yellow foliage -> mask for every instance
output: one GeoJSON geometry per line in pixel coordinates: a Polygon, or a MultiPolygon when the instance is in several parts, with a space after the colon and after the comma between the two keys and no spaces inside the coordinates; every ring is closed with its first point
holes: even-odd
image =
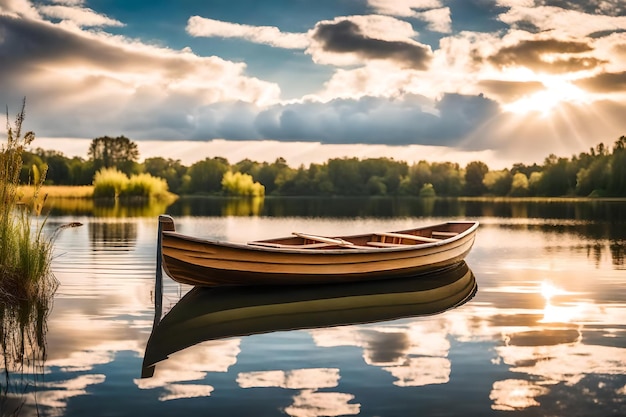
{"type": "Polygon", "coordinates": [[[227,171],[222,178],[222,188],[226,194],[238,196],[264,196],[265,192],[265,187],[261,184],[254,181],[251,175],[238,172],[227,171]]]}

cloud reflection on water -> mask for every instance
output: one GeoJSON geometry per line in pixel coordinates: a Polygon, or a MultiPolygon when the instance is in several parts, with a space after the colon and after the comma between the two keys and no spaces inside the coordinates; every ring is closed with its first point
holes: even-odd
{"type": "Polygon", "coordinates": [[[311,368],[307,369],[298,369],[287,371],[274,370],[270,371],[260,371],[239,373],[236,380],[241,388],[260,388],[275,387],[299,391],[293,398],[293,403],[284,410],[288,415],[296,417],[307,417],[353,415],[359,414],[361,404],[349,404],[355,397],[351,394],[332,392],[318,392],[319,389],[337,387],[340,378],[339,369],[327,368],[311,368]]]}
{"type": "MultiPolygon", "coordinates": [[[[387,389],[405,389],[446,384],[465,371],[464,352],[480,346],[478,360],[484,361],[479,378],[489,382],[488,407],[497,410],[520,410],[563,403],[566,394],[578,396],[570,408],[581,402],[612,403],[614,409],[625,410],[626,374],[626,300],[620,286],[625,281],[609,257],[588,257],[587,249],[594,239],[581,240],[580,236],[559,233],[548,235],[537,227],[521,228],[487,224],[481,231],[469,261],[481,289],[470,303],[438,316],[293,332],[310,335],[310,339],[294,339],[294,348],[302,349],[300,369],[273,367],[275,387],[297,391],[285,412],[292,416],[355,415],[373,399],[358,393],[367,380],[345,380],[339,385],[339,374],[345,375],[343,367],[323,368],[313,379],[307,358],[309,352],[329,351],[327,358],[346,354],[342,347],[359,348],[363,366],[357,370],[370,377],[381,370],[390,376],[387,389]],[[318,391],[339,387],[342,392],[318,391]],[[599,389],[606,397],[596,395],[599,389]]],[[[55,260],[54,271],[61,283],[50,318],[46,370],[50,381],[37,394],[39,405],[61,416],[72,399],[102,390],[105,382],[122,379],[112,370],[105,376],[102,371],[111,368],[120,352],[131,352],[139,363],[151,326],[155,227],[137,219],[136,242],[118,252],[113,245],[89,246],[88,229],[71,230],[60,238],[58,247],[65,255],[55,260]]],[[[177,353],[160,365],[153,378],[145,379],[133,379],[136,389],[161,401],[214,396],[217,391],[233,389],[207,381],[215,372],[240,383],[239,388],[262,389],[271,385],[260,383],[257,362],[234,375],[234,365],[244,366],[239,357],[257,349],[240,337],[216,342],[207,342],[177,353]]],[[[165,298],[176,301],[187,289],[168,284],[165,298]]],[[[331,220],[323,219],[324,228],[334,226],[331,220]]],[[[359,366],[346,361],[347,371],[359,366]]],[[[239,229],[249,221],[237,219],[239,229]]],[[[219,224],[233,224],[232,217],[219,224]]],[[[190,219],[185,227],[192,228],[195,223],[190,219]]],[[[409,391],[412,397],[420,391],[409,391]]]]}

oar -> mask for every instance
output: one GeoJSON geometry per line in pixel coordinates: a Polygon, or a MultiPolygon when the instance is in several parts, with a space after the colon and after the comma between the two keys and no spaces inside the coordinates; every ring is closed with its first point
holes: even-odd
{"type": "Polygon", "coordinates": [[[353,243],[339,238],[331,238],[327,237],[308,234],[296,232],[293,232],[292,234],[299,237],[320,242],[337,245],[338,246],[349,247],[354,245],[353,243]]]}

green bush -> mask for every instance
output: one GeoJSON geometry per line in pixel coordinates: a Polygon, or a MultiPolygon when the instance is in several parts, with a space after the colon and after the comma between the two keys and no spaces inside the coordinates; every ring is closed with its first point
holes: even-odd
{"type": "Polygon", "coordinates": [[[240,196],[253,196],[257,197],[264,196],[265,192],[265,187],[259,183],[254,181],[252,176],[248,174],[243,174],[239,172],[232,173],[231,171],[227,171],[223,176],[221,184],[223,190],[227,195],[240,196]]]}
{"type": "Polygon", "coordinates": [[[118,197],[127,186],[129,179],[126,175],[115,168],[104,168],[95,173],[93,184],[94,186],[94,190],[93,194],[94,198],[109,198],[114,199],[118,197]]]}
{"type": "Polygon", "coordinates": [[[154,177],[149,174],[140,174],[136,175],[132,175],[128,181],[125,188],[123,188],[120,194],[121,197],[132,197],[155,198],[159,198],[167,196],[168,192],[168,185],[165,179],[154,177]]]}
{"type": "Polygon", "coordinates": [[[166,180],[147,174],[143,174],[133,175],[129,178],[123,173],[114,168],[104,168],[96,173],[93,183],[94,187],[93,194],[95,198],[105,198],[109,199],[124,198],[141,198],[145,199],[156,198],[164,198],[169,196],[168,187],[166,180]]]}
{"type": "Polygon", "coordinates": [[[419,193],[419,197],[426,198],[431,197],[435,197],[436,195],[435,189],[434,189],[433,185],[429,183],[425,183],[422,187],[419,193]]]}

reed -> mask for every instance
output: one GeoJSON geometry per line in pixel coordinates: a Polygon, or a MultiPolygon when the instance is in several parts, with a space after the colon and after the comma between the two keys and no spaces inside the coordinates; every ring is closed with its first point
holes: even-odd
{"type": "Polygon", "coordinates": [[[33,184],[32,198],[25,204],[18,204],[19,196],[18,192],[19,176],[22,166],[22,152],[35,139],[34,132],[21,133],[25,114],[25,100],[13,126],[10,122],[7,109],[7,143],[0,148],[0,206],[0,301],[7,303],[21,299],[29,299],[37,293],[41,285],[47,285],[47,280],[54,280],[49,270],[52,252],[52,237],[46,237],[43,232],[45,221],[38,220],[47,196],[41,193],[41,187],[45,178],[45,170],[37,175],[37,182],[33,184]]]}
{"type": "Polygon", "coordinates": [[[45,280],[31,297],[22,299],[15,299],[9,303],[4,302],[0,303],[0,355],[3,359],[3,371],[0,377],[0,415],[5,416],[22,415],[38,415],[36,394],[39,384],[43,382],[45,371],[47,319],[52,307],[52,300],[58,284],[55,280],[45,280]]]}

